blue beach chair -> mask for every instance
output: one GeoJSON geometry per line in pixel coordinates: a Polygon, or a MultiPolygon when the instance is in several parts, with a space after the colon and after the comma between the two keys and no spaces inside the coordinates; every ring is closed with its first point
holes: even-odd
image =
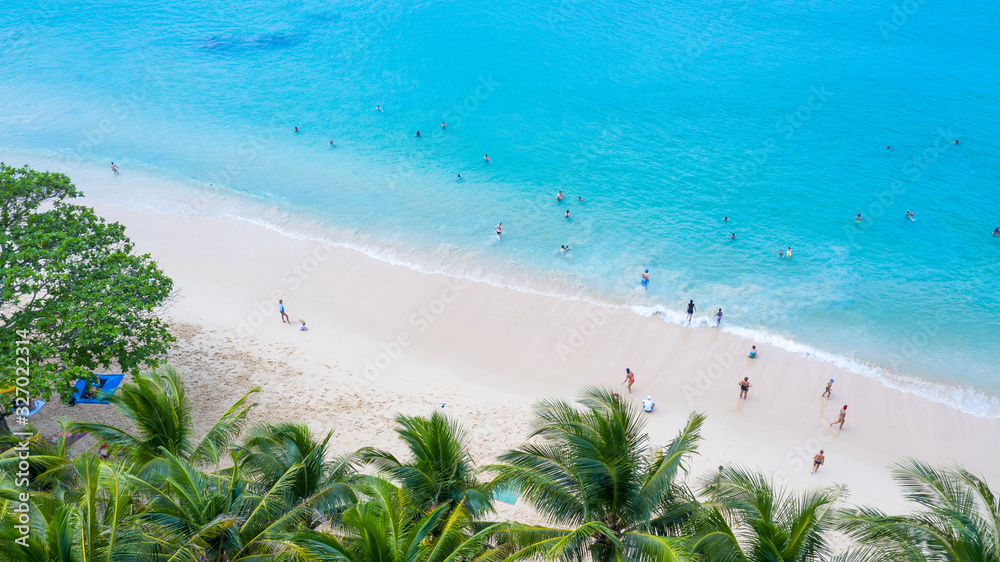
{"type": "Polygon", "coordinates": [[[92,396],[88,398],[80,398],[86,386],[86,380],[78,379],[74,385],[76,389],[69,400],[68,405],[72,406],[78,403],[95,404],[108,404],[107,398],[114,393],[124,378],[124,374],[111,374],[107,375],[98,375],[98,382],[91,387],[92,392],[92,396]]]}

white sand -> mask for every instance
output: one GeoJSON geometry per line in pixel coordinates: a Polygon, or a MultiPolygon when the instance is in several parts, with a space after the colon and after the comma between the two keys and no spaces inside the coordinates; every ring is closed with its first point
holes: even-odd
{"type": "MultiPolygon", "coordinates": [[[[687,328],[584,302],[524,293],[475,282],[422,273],[382,262],[347,248],[289,238],[262,227],[232,219],[149,214],[99,202],[97,212],[124,225],[140,251],[150,253],[176,284],[180,297],[165,314],[179,339],[168,359],[184,373],[190,397],[198,403],[197,424],[204,429],[234,400],[252,386],[260,386],[254,420],[305,422],[317,435],[333,429],[332,450],[343,453],[368,444],[402,452],[391,418],[397,413],[428,414],[442,406],[474,432],[473,454],[481,464],[522,441],[530,426],[531,403],[550,395],[572,398],[584,385],[621,385],[626,366],[638,373],[632,396],[637,401],[651,393],[658,406],[647,422],[653,444],[667,443],[692,410],[708,413],[700,454],[691,465],[692,479],[721,464],[736,463],[759,467],[798,487],[846,483],[855,502],[872,503],[891,510],[906,509],[885,468],[901,458],[912,455],[932,463],[960,463],[1000,486],[1000,471],[995,462],[1000,420],[978,418],[825,363],[761,344],[756,361],[745,356],[751,342],[711,328],[687,328]],[[843,404],[850,404],[843,432],[828,429],[843,404]],[[811,475],[811,457],[822,447],[828,459],[817,475],[811,475]],[[739,400],[737,382],[747,375],[753,385],[747,401],[739,400]],[[283,298],[294,325],[280,323],[276,299],[283,298]],[[820,398],[826,380],[836,379],[832,401],[820,398]],[[308,321],[308,332],[298,331],[299,318],[308,321]]],[[[121,423],[107,406],[50,404],[35,418],[48,428],[58,416],[121,423]]],[[[502,517],[528,516],[520,501],[517,509],[501,509],[502,517]]],[[[89,188],[74,175],[79,188],[89,188]]]]}

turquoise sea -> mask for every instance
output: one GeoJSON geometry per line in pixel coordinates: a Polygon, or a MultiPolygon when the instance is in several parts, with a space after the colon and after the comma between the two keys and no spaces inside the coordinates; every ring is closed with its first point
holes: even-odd
{"type": "Polygon", "coordinates": [[[688,298],[696,300],[706,324],[710,312],[723,307],[728,330],[846,365],[982,416],[1000,417],[1000,290],[1000,237],[990,236],[1000,223],[1000,3],[935,0],[804,1],[798,0],[704,0],[593,2],[583,0],[386,2],[368,1],[55,1],[8,0],[0,19],[0,160],[17,151],[57,157],[68,166],[111,165],[173,179],[178,188],[147,193],[145,204],[169,212],[238,215],[287,233],[348,243],[380,258],[526,290],[611,303],[678,322],[688,298]],[[650,269],[649,290],[639,289],[640,273],[650,269]],[[492,229],[501,220],[505,233],[498,243],[492,229]],[[776,255],[791,246],[791,259],[776,255]]]}

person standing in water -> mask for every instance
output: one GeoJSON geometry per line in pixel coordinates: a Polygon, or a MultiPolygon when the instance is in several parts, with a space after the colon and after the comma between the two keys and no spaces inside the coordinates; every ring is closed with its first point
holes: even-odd
{"type": "Polygon", "coordinates": [[[376,110],[380,112],[383,112],[382,107],[381,109],[380,105],[376,105],[376,110]]]}
{"type": "Polygon", "coordinates": [[[418,129],[416,132],[416,137],[420,138],[418,137],[422,136],[420,135],[420,131],[418,129]]]}
{"type": "Polygon", "coordinates": [[[822,397],[830,398],[831,396],[832,385],[834,384],[834,379],[830,379],[825,388],[825,390],[821,396],[822,397]]]}
{"type": "Polygon", "coordinates": [[[563,193],[560,189],[557,194],[556,196],[557,202],[561,201],[564,197],[563,193]]]}
{"type": "Polygon", "coordinates": [[[457,180],[455,181],[463,181],[461,175],[462,174],[457,174],[457,180]]]}
{"type": "Polygon", "coordinates": [[[490,157],[489,159],[488,154],[485,154],[483,160],[485,161],[483,162],[489,163],[491,162],[490,157]]]}
{"type": "Polygon", "coordinates": [[[695,304],[693,300],[689,300],[687,307],[687,322],[690,326],[692,320],[693,314],[697,310],[695,304]]]}
{"type": "Polygon", "coordinates": [[[840,411],[838,420],[829,424],[831,426],[839,424],[839,429],[843,430],[842,429],[845,422],[846,417],[847,405],[844,405],[842,410],[840,411]]]}
{"type": "Polygon", "coordinates": [[[912,211],[907,210],[906,213],[906,218],[912,221],[914,218],[914,213],[910,212],[912,211]]]}
{"type": "Polygon", "coordinates": [[[564,215],[566,219],[570,219],[570,214],[569,210],[566,210],[565,215],[564,215]]]}
{"type": "Polygon", "coordinates": [[[824,464],[825,461],[824,450],[820,450],[818,454],[814,456],[814,467],[812,473],[815,474],[820,466],[824,464]]]}
{"type": "Polygon", "coordinates": [[[441,128],[444,129],[446,129],[447,126],[445,122],[442,122],[441,124],[441,128]]]}
{"type": "Polygon", "coordinates": [[[790,258],[792,255],[792,251],[790,247],[787,248],[786,257],[790,258]]]}
{"type": "Polygon", "coordinates": [[[119,170],[117,166],[116,166],[114,162],[111,162],[111,168],[114,174],[117,175],[119,174],[119,170]]]}
{"type": "Polygon", "coordinates": [[[717,323],[716,327],[721,327],[721,322],[723,315],[722,309],[720,307],[716,315],[717,321],[717,323]]]}
{"type": "Polygon", "coordinates": [[[992,233],[994,237],[1000,236],[1000,227],[998,227],[992,233]]]}
{"type": "Polygon", "coordinates": [[[747,393],[749,389],[752,385],[748,381],[748,377],[744,377],[744,379],[738,383],[740,387],[740,399],[747,399],[747,393]]]}
{"type": "Polygon", "coordinates": [[[863,220],[862,219],[861,213],[858,213],[855,219],[856,222],[859,223],[863,220]]]}
{"type": "Polygon", "coordinates": [[[648,269],[645,269],[643,273],[642,274],[641,284],[644,289],[648,288],[649,280],[648,269]]]}
{"type": "Polygon", "coordinates": [[[633,371],[632,373],[628,367],[626,370],[626,375],[625,379],[622,384],[626,384],[627,382],[627,387],[630,394],[631,394],[631,387],[635,381],[635,377],[633,371]]]}
{"type": "Polygon", "coordinates": [[[496,235],[499,239],[502,235],[502,222],[500,222],[495,227],[496,235]]]}

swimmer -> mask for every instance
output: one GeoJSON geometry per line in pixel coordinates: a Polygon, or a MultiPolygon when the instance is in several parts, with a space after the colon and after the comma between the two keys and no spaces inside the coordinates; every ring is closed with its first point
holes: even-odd
{"type": "Polygon", "coordinates": [[[913,219],[914,221],[914,213],[910,212],[912,211],[907,210],[906,213],[906,218],[912,221],[913,219]]]}
{"type": "Polygon", "coordinates": [[[827,397],[827,398],[831,397],[831,394],[832,386],[834,383],[834,379],[830,379],[830,380],[827,384],[823,393],[820,397],[827,397]]]}
{"type": "Polygon", "coordinates": [[[891,145],[887,145],[886,148],[887,150],[891,150],[891,145]]]}
{"type": "Polygon", "coordinates": [[[558,191],[557,195],[556,196],[557,201],[561,201],[564,197],[562,191],[558,191]]]}
{"type": "Polygon", "coordinates": [[[723,312],[721,308],[717,312],[716,316],[717,320],[717,324],[716,327],[721,327],[721,321],[723,316],[723,312]]]}
{"type": "Polygon", "coordinates": [[[728,222],[729,218],[728,220],[728,217],[724,217],[724,222],[728,222]]]}
{"type": "Polygon", "coordinates": [[[960,144],[959,140],[956,139],[954,142],[954,144],[960,144]]]}
{"type": "Polygon", "coordinates": [[[790,247],[788,247],[786,253],[786,257],[790,258],[792,255],[792,251],[790,247]]]}
{"type": "Polygon", "coordinates": [[[695,304],[693,300],[689,300],[687,307],[687,321],[689,325],[692,320],[693,314],[696,310],[695,304]]]}
{"type": "MultiPolygon", "coordinates": [[[[117,166],[113,163],[115,162],[111,162],[111,168],[114,174],[117,175],[119,174],[119,170],[117,166]]],[[[994,235],[996,235],[995,232],[994,235]]]]}
{"type": "Polygon", "coordinates": [[[735,239],[736,237],[735,233],[732,233],[731,235],[731,239],[735,239]]]}
{"type": "Polygon", "coordinates": [[[457,181],[463,181],[461,175],[462,174],[457,174],[457,181]]]}
{"type": "Polygon", "coordinates": [[[446,123],[444,122],[441,123],[441,128],[444,129],[447,127],[446,123]]]}
{"type": "Polygon", "coordinates": [[[502,222],[500,222],[495,228],[496,234],[498,238],[501,237],[502,233],[502,222]]]}
{"type": "Polygon", "coordinates": [[[334,142],[333,139],[330,139],[329,141],[329,145],[332,146],[333,146],[334,142]]]}
{"type": "Polygon", "coordinates": [[[299,133],[300,131],[298,127],[296,127],[298,126],[294,127],[294,131],[295,133],[299,133]]]}
{"type": "Polygon", "coordinates": [[[778,258],[783,257],[784,253],[780,248],[777,254],[778,258]]]}
{"type": "Polygon", "coordinates": [[[375,109],[380,112],[383,112],[382,107],[381,109],[380,105],[376,105],[376,107],[375,109]]]}
{"type": "Polygon", "coordinates": [[[569,246],[563,245],[562,244],[560,251],[561,254],[565,254],[570,250],[569,246]]]}
{"type": "Polygon", "coordinates": [[[420,138],[420,131],[418,131],[420,130],[416,131],[416,137],[420,138]]]}
{"type": "Polygon", "coordinates": [[[649,281],[648,269],[645,269],[643,273],[642,272],[642,277],[641,284],[644,289],[648,287],[649,281]]]}
{"type": "Polygon", "coordinates": [[[820,453],[814,456],[814,468],[812,472],[816,473],[818,469],[825,461],[824,451],[820,449],[820,453]]]}
{"type": "Polygon", "coordinates": [[[570,214],[569,210],[567,210],[564,215],[566,219],[568,219],[570,218],[570,214]]]}
{"type": "Polygon", "coordinates": [[[582,196],[578,196],[578,201],[582,202],[584,199],[583,200],[582,196]]]}
{"type": "Polygon", "coordinates": [[[486,163],[490,163],[491,161],[487,154],[486,153],[483,159],[486,163]]]}
{"type": "Polygon", "coordinates": [[[862,217],[860,213],[859,212],[855,218],[856,222],[859,223],[862,221],[862,217]]]}
{"type": "Polygon", "coordinates": [[[1000,227],[998,227],[992,233],[994,237],[1000,236],[1000,227]]]}

